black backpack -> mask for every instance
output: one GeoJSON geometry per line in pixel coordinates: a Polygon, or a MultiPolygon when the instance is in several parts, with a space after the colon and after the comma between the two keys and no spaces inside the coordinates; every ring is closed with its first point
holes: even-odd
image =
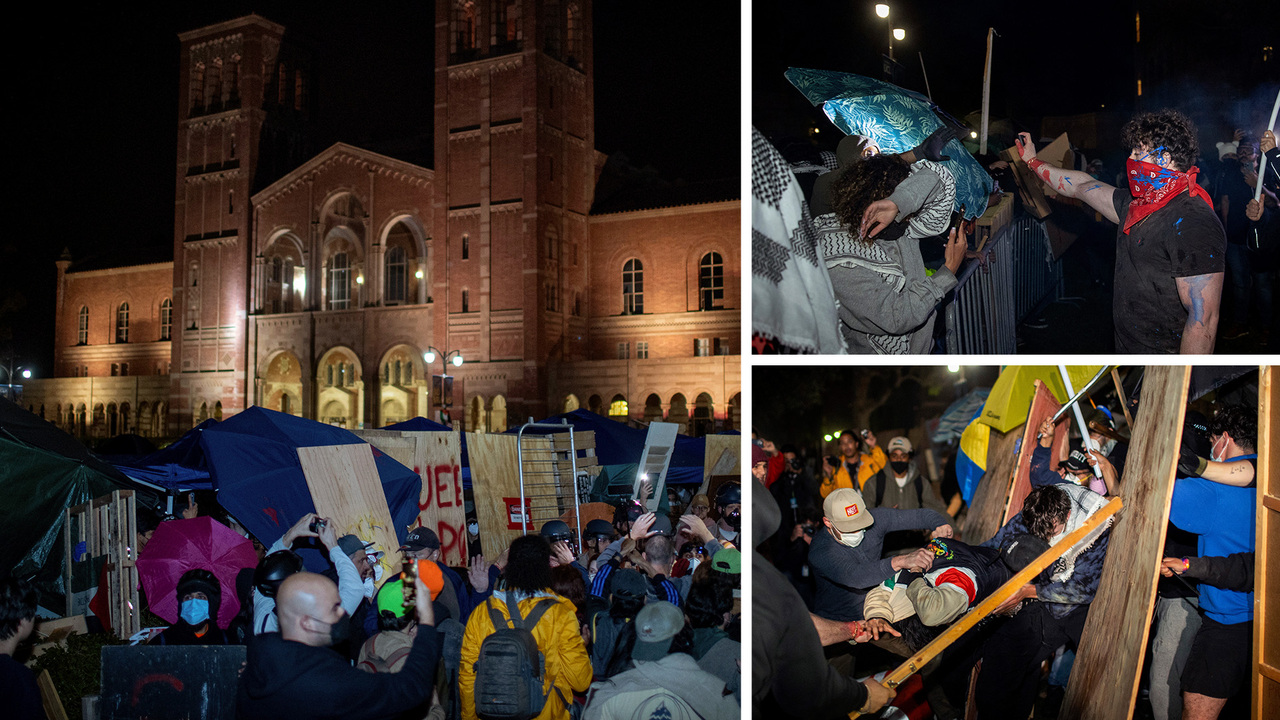
{"type": "Polygon", "coordinates": [[[492,599],[486,600],[485,606],[496,630],[483,640],[474,669],[476,674],[474,692],[477,715],[485,720],[528,720],[540,715],[548,697],[543,691],[545,669],[545,657],[538,647],[531,630],[556,600],[544,599],[535,604],[527,618],[522,618],[514,594],[509,594],[510,624],[492,604],[492,599]]]}

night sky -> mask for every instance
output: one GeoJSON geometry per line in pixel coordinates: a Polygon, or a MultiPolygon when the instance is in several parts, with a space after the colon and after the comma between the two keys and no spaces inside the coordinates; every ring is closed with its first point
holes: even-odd
{"type": "MultiPolygon", "coordinates": [[[[131,253],[139,259],[171,259],[179,49],[177,34],[253,12],[301,34],[312,49],[316,75],[312,138],[316,153],[336,141],[367,146],[417,134],[430,144],[433,118],[434,3],[378,3],[254,1],[248,2],[103,5],[88,12],[47,4],[26,10],[11,31],[26,41],[8,45],[5,103],[10,110],[9,169],[20,200],[9,212],[12,224],[0,245],[0,259],[6,278],[0,322],[0,353],[5,353],[9,328],[18,359],[48,369],[52,359],[54,262],[64,246],[82,260],[108,248],[127,257],[132,249],[158,248],[160,252],[131,253]]],[[[598,2],[594,9],[596,148],[607,154],[623,152],[635,167],[654,166],[663,178],[693,180],[737,178],[740,167],[740,18],[731,4],[664,2],[642,4],[598,2]]]]}

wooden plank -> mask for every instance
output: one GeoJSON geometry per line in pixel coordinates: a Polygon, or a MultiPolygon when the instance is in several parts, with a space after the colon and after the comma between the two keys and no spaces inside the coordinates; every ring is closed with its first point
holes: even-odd
{"type": "Polygon", "coordinates": [[[709,435],[705,437],[704,476],[699,492],[703,494],[707,493],[713,477],[729,475],[741,476],[741,446],[743,439],[741,435],[709,435]]]}
{"type": "Polygon", "coordinates": [[[37,684],[40,692],[42,704],[46,715],[50,720],[68,720],[68,716],[48,670],[44,669],[37,678],[37,684]]]}
{"type": "Polygon", "coordinates": [[[420,476],[423,484],[419,504],[418,525],[435,531],[441,542],[441,560],[448,565],[466,566],[468,555],[463,481],[461,467],[461,435],[455,432],[413,432],[416,448],[414,464],[410,465],[420,476]]]}
{"type": "Polygon", "coordinates": [[[1148,637],[1182,432],[1190,371],[1189,366],[1148,366],[1146,372],[1140,407],[1121,485],[1129,512],[1113,529],[1098,590],[1090,609],[1060,715],[1065,718],[1126,718],[1132,715],[1148,637]]]}
{"type": "MultiPolygon", "coordinates": [[[[1124,505],[1119,497],[1112,499],[1092,516],[1084,525],[1068,535],[1045,552],[949,627],[940,635],[884,677],[882,684],[891,689],[896,688],[914,674],[1007,600],[1096,528],[1117,513],[1124,505]]],[[[856,719],[861,714],[855,711],[848,716],[856,719]]]]}
{"type": "Polygon", "coordinates": [[[1130,413],[1129,406],[1122,382],[1121,381],[1117,367],[1113,366],[1110,371],[1117,397],[1126,420],[1126,430],[1131,433],[1133,428],[1133,419],[1130,413]]]}
{"type": "Polygon", "coordinates": [[[385,577],[400,571],[401,565],[399,545],[370,445],[362,443],[332,446],[301,447],[296,450],[318,515],[334,522],[338,535],[353,534],[365,541],[375,543],[375,549],[383,551],[384,555],[377,563],[383,567],[385,577]]]}
{"type": "Polygon", "coordinates": [[[510,528],[507,499],[516,497],[517,509],[520,489],[517,447],[517,438],[513,435],[466,433],[466,441],[472,477],[473,496],[485,554],[492,560],[516,538],[523,534],[520,530],[510,528]]]}
{"type": "MultiPolygon", "coordinates": [[[[1001,527],[1021,510],[1023,504],[1032,489],[1029,478],[1031,458],[1035,449],[1038,445],[1037,435],[1041,424],[1060,409],[1061,405],[1050,390],[1038,379],[1034,380],[1035,389],[1024,428],[1013,482],[1001,523],[1001,527]]],[[[1067,453],[1069,425],[1065,415],[1056,423],[1051,458],[1064,459],[1067,453]]]]}
{"type": "Polygon", "coordinates": [[[1253,638],[1255,672],[1251,683],[1253,719],[1280,717],[1280,675],[1275,670],[1280,667],[1280,602],[1275,598],[1280,592],[1280,476],[1277,454],[1280,450],[1280,387],[1274,365],[1260,368],[1257,448],[1258,460],[1257,489],[1261,501],[1257,506],[1253,638]]]}
{"type": "Polygon", "coordinates": [[[1024,430],[1021,425],[1005,433],[999,433],[992,429],[988,445],[987,470],[979,482],[969,509],[962,534],[964,541],[970,544],[979,544],[994,536],[1001,526],[1006,500],[1013,480],[1016,460],[1014,449],[1024,430]]]}

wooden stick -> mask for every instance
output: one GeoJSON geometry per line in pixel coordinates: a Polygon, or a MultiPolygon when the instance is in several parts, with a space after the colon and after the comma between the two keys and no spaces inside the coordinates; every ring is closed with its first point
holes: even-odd
{"type": "MultiPolygon", "coordinates": [[[[980,603],[931,642],[905,661],[886,676],[882,684],[891,689],[896,688],[914,674],[1007,600],[1101,524],[1118,512],[1123,506],[1122,500],[1116,496],[1094,514],[1084,525],[1053,546],[980,603]]],[[[848,715],[853,720],[862,715],[858,710],[848,715]]]]}
{"type": "Polygon", "coordinates": [[[1127,425],[1130,435],[1133,433],[1133,420],[1129,411],[1127,398],[1124,393],[1124,389],[1119,376],[1117,368],[1113,367],[1111,370],[1111,375],[1116,388],[1118,397],[1127,425]]]}

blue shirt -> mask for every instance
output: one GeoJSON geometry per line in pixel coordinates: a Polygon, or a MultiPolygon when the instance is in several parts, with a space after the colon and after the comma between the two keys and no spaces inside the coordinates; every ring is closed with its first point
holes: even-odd
{"type": "MultiPolygon", "coordinates": [[[[1199,535],[1197,546],[1199,556],[1226,556],[1234,553],[1254,551],[1256,527],[1256,487],[1241,488],[1217,483],[1201,478],[1186,478],[1175,481],[1169,520],[1180,528],[1199,535]]],[[[1252,621],[1253,593],[1240,593],[1203,584],[1199,586],[1201,607],[1207,616],[1222,624],[1238,624],[1252,621]]],[[[1257,458],[1255,454],[1230,458],[1227,462],[1257,458]]]]}

